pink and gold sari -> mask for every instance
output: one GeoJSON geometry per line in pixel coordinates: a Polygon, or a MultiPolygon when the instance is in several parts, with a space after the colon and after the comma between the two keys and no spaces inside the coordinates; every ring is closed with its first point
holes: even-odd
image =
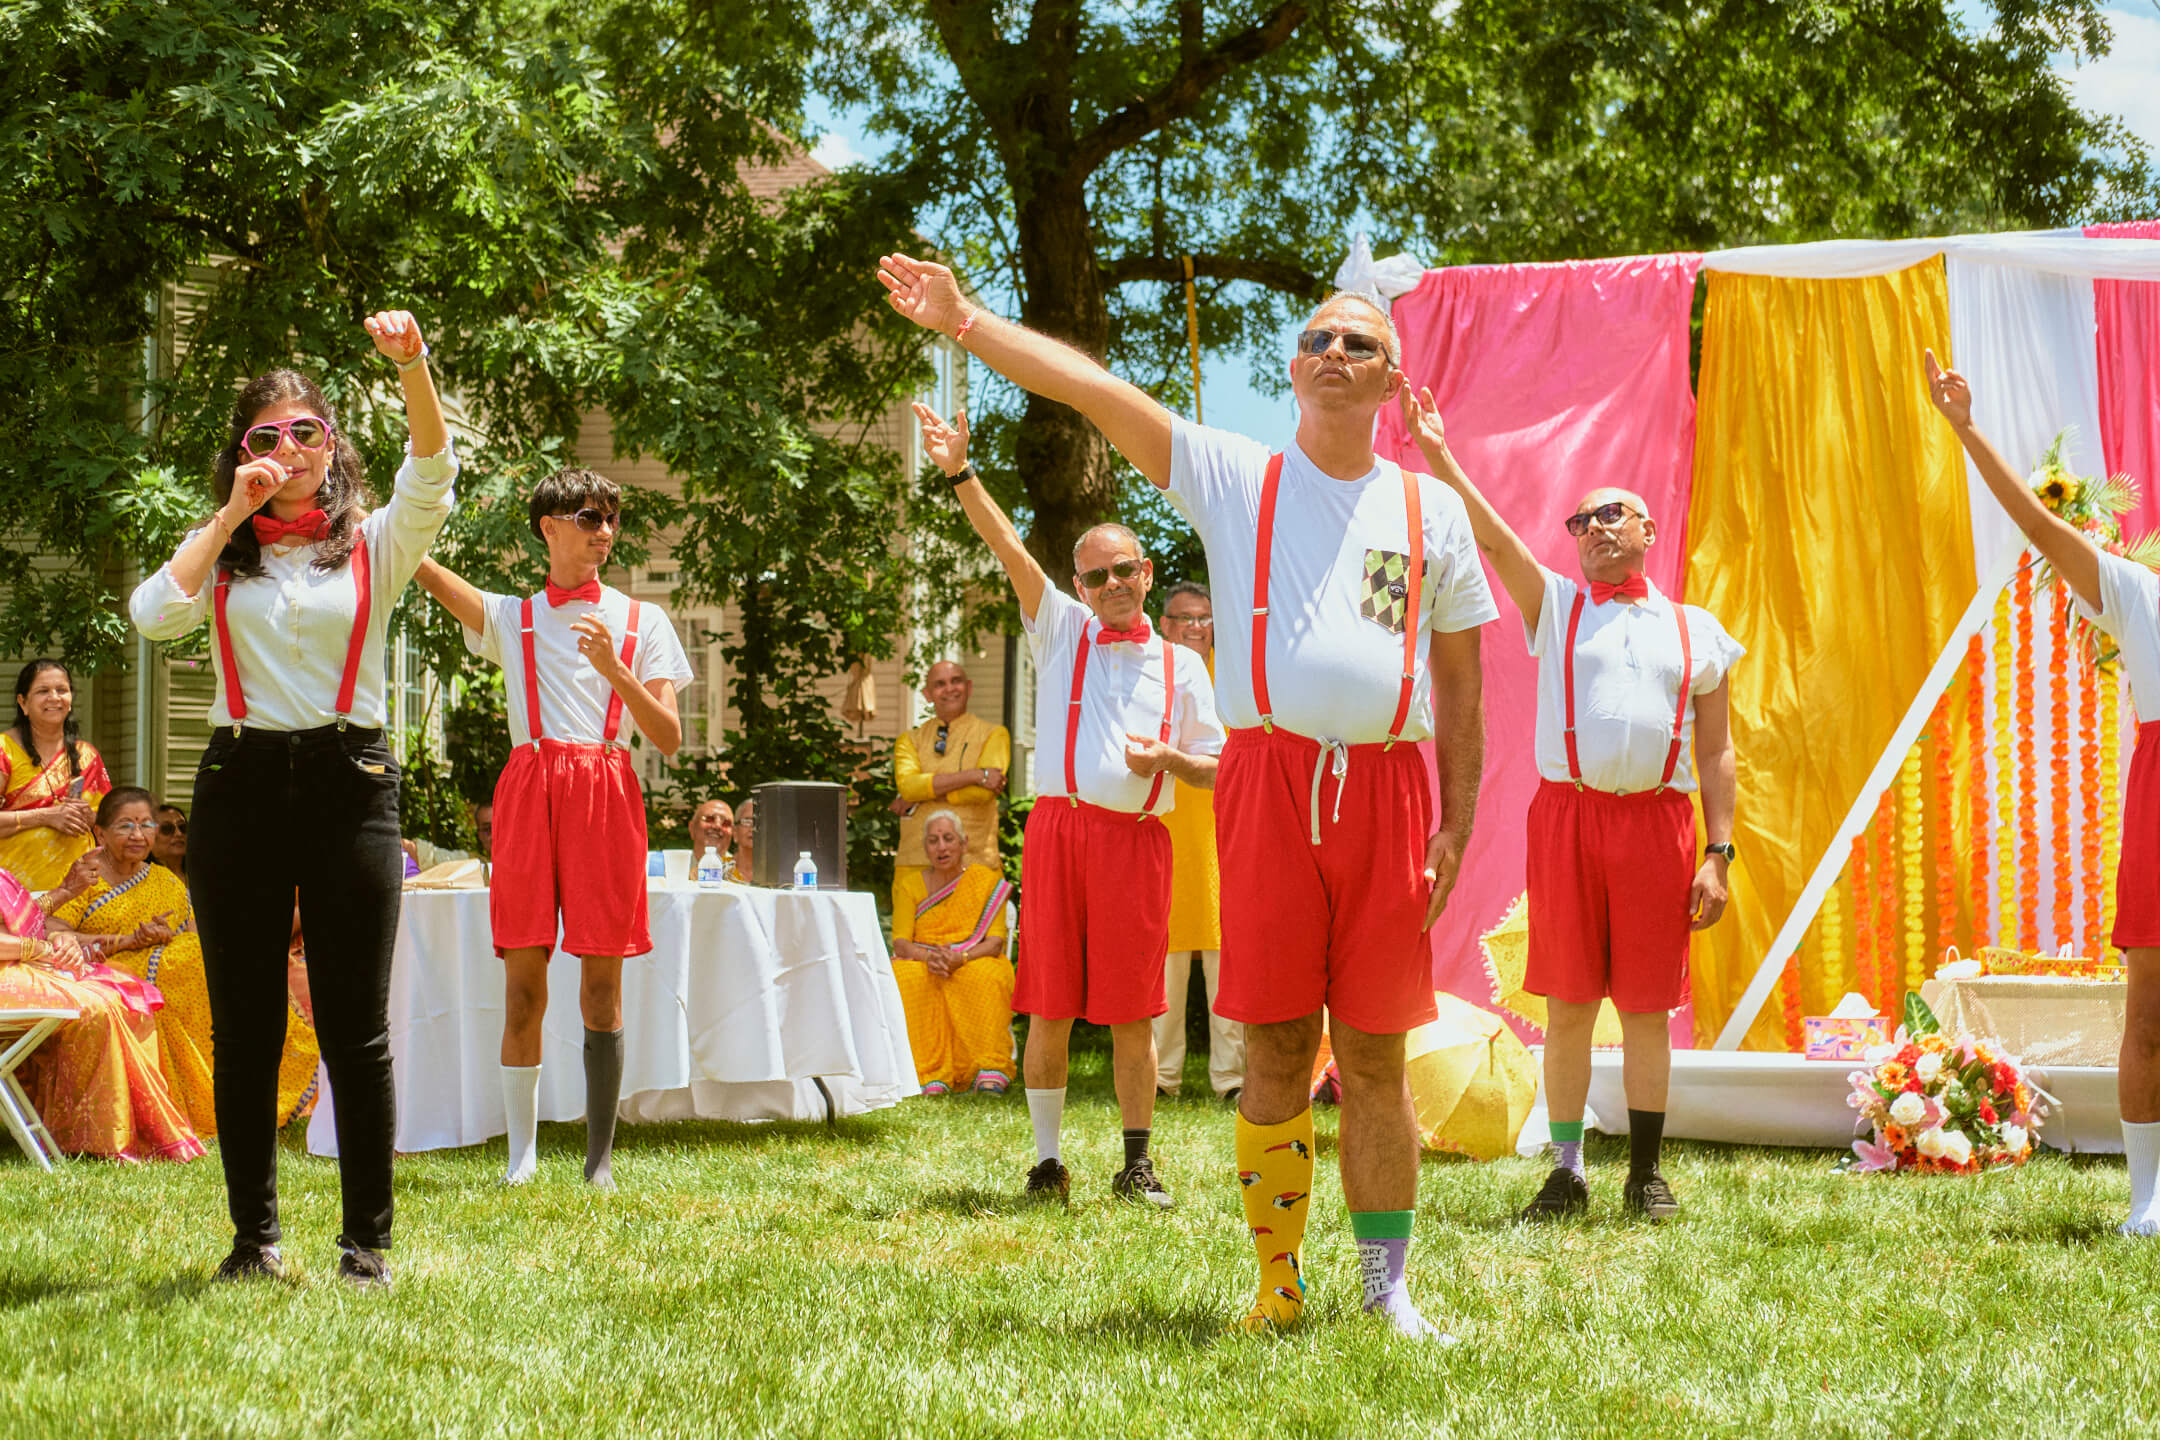
{"type": "MultiPolygon", "coordinates": [[[[66,744],[41,765],[33,761],[13,732],[0,732],[0,759],[6,770],[0,778],[0,812],[27,812],[52,808],[67,800],[76,780],[66,744]]],[[[58,887],[75,861],[96,844],[91,834],[69,835],[48,826],[37,826],[0,839],[0,866],[34,892],[58,887]]],[[[78,740],[73,746],[81,762],[80,797],[93,807],[115,787],[96,748],[78,740]]]]}

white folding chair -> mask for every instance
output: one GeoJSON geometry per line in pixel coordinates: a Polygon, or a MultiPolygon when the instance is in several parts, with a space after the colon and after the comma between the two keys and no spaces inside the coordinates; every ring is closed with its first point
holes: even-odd
{"type": "Polygon", "coordinates": [[[52,1167],[49,1155],[58,1153],[59,1148],[15,1076],[18,1068],[59,1025],[79,1017],[79,1010],[30,1008],[0,1010],[0,1057],[0,1113],[4,1115],[9,1130],[23,1152],[49,1173],[52,1167]]]}

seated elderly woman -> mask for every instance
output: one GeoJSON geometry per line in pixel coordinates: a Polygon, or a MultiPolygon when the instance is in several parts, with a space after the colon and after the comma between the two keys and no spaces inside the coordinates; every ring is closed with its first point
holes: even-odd
{"type": "Polygon", "coordinates": [[[949,808],[928,815],[922,835],[930,866],[904,874],[894,888],[894,968],[904,1003],[911,1045],[922,1094],[934,1096],[965,1088],[992,1095],[1005,1094],[1014,1071],[1011,1026],[1015,969],[1005,955],[1007,932],[1005,910],[1011,889],[996,869],[968,862],[968,837],[963,820],[949,808]]]}
{"type": "MultiPolygon", "coordinates": [[[[71,933],[86,950],[96,952],[115,969],[155,986],[166,1001],[157,1018],[158,1062],[169,1089],[200,1136],[210,1138],[219,1130],[214,1103],[212,1029],[205,965],[187,888],[172,871],[149,862],[158,824],[153,799],[147,790],[125,786],[112,790],[99,805],[94,826],[97,846],[48,898],[54,931],[71,933]]],[[[278,1120],[281,1125],[311,1111],[316,1091],[319,1050],[313,1027],[296,1011],[288,1015],[285,1049],[279,1075],[278,1120]]]]}
{"type": "Polygon", "coordinates": [[[71,936],[49,935],[40,905],[13,874],[0,868],[0,1009],[71,1009],[81,1012],[46,1039],[22,1071],[31,1100],[62,1153],[134,1160],[191,1160],[206,1153],[185,1115],[169,1093],[158,1067],[156,1013],[162,1001],[155,988],[91,960],[71,936]]]}

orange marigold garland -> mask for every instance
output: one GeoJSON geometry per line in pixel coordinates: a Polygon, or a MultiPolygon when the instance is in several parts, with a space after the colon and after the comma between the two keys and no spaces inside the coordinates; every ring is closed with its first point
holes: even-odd
{"type": "Polygon", "coordinates": [[[1872,1001],[1877,991],[1875,929],[1873,913],[1874,891],[1871,881],[1868,834],[1864,831],[1852,841],[1850,871],[1854,911],[1855,968],[1854,989],[1872,1001]]]}
{"type": "Polygon", "coordinates": [[[2076,679],[2070,652],[2067,586],[2058,581],[2051,586],[2053,604],[2048,636],[2050,648],[2050,838],[2049,851],[2052,898],[2051,948],[2074,942],[2074,884],[2072,874],[2071,822],[2073,814],[2070,695],[2076,679]]]}
{"type": "Polygon", "coordinates": [[[1957,890],[1955,832],[1955,785],[1952,733],[1954,685],[1939,700],[1931,730],[1933,761],[1933,807],[1935,834],[1934,848],[1936,923],[1934,951],[1939,959],[1956,942],[1957,890]]]}
{"type": "Polygon", "coordinates": [[[2082,661],[2076,666],[2079,688],[2079,753],[2081,765],[2081,840],[2084,955],[2095,959],[2106,957],[2106,937],[2101,930],[2101,893],[2112,881],[2101,876],[2100,756],[2098,742],[2098,692],[2101,682],[2096,665],[2082,661]]]}
{"type": "MultiPolygon", "coordinates": [[[[1988,807],[1986,652],[1982,639],[1976,634],[1968,641],[1966,711],[1970,798],[1969,826],[1971,947],[1975,952],[1988,942],[1988,856],[1989,852],[1988,807]]],[[[1954,823],[1939,842],[1939,849],[1955,846],[1954,823]]]]}
{"type": "Polygon", "coordinates": [[[2016,889],[2016,852],[2013,822],[2017,796],[2012,747],[2016,724],[2013,591],[2008,586],[1998,595],[1993,630],[1993,671],[1995,682],[1993,741],[1996,804],[1994,808],[1996,876],[1997,945],[2013,949],[2018,931],[2016,889]]]}
{"type": "MultiPolygon", "coordinates": [[[[1900,856],[1898,935],[1902,940],[1903,968],[1900,998],[1904,991],[1918,991],[1924,979],[1928,937],[1925,925],[1923,859],[1923,743],[1916,739],[1901,763],[1896,786],[1896,819],[1900,856]]],[[[1885,1013],[1900,1014],[1902,1006],[1885,1013]]]]}
{"type": "Polygon", "coordinates": [[[2017,852],[2018,948],[2029,953],[2038,947],[2038,916],[2039,840],[2037,832],[2036,757],[2034,734],[2033,580],[2029,564],[2020,564],[2016,579],[2017,638],[2016,711],[2018,778],[2018,847],[2017,852]]]}
{"type": "Polygon", "coordinates": [[[2103,910],[2102,932],[2104,940],[2111,934],[2115,918],[2116,874],[2119,862],[2121,834],[2120,785],[2120,753],[2121,731],[2120,702],[2122,675],[2118,668],[2104,671],[2100,691],[2100,781],[2101,812],[2100,829],[2100,878],[2103,910]]]}
{"type": "Polygon", "coordinates": [[[1788,1051],[1797,1052],[1805,1050],[1806,1042],[1803,1009],[1800,998],[1798,952],[1788,958],[1780,980],[1779,989],[1781,999],[1785,1046],[1788,1051]]]}

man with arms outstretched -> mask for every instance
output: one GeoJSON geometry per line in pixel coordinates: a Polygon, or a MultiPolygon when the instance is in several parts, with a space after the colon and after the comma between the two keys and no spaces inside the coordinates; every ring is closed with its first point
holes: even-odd
{"type": "Polygon", "coordinates": [[[1417,1189],[1418,1143],[1405,1069],[1404,1034],[1436,1014],[1425,935],[1455,882],[1474,813],[1484,743],[1477,627],[1496,616],[1459,498],[1431,477],[1410,477],[1372,453],[1373,420],[1404,384],[1391,323],[1372,301],[1338,294],[1314,312],[1288,369],[1300,412],[1296,445],[1277,457],[1253,441],[1187,423],[1083,354],[971,306],[946,268],[896,255],[882,260],[880,278],[898,312],[949,337],[1022,388],[1076,408],[1190,519],[1205,545],[1215,592],[1252,601],[1251,623],[1225,624],[1216,644],[1220,705],[1231,732],[1216,783],[1223,917],[1220,1013],[1246,1023],[1247,1065],[1237,1124],[1238,1175],[1260,1266],[1259,1292],[1243,1324],[1256,1331],[1295,1323],[1305,1303],[1301,1248],[1314,1165],[1309,1081],[1325,1008],[1343,1083],[1340,1168],[1364,1272],[1365,1306],[1408,1336],[1436,1334],[1411,1303],[1403,1276],[1417,1189]],[[1419,741],[1436,736],[1442,809],[1436,826],[1419,741]]]}

